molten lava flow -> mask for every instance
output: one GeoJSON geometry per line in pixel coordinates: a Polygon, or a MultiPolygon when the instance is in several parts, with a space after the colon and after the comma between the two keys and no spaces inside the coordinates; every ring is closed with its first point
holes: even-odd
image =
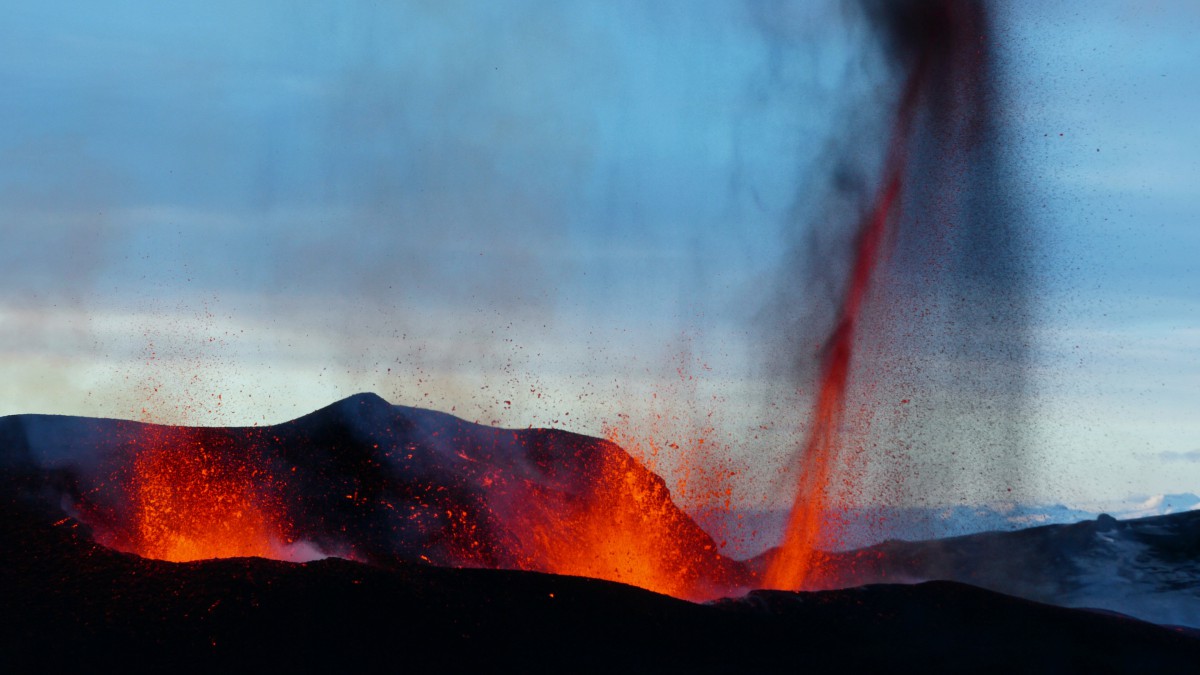
{"type": "Polygon", "coordinates": [[[545,567],[555,573],[606,579],[630,584],[676,596],[687,595],[690,578],[695,576],[686,557],[676,554],[670,525],[665,520],[665,487],[659,484],[641,482],[633,467],[622,467],[616,457],[607,456],[599,468],[600,481],[593,489],[591,498],[577,508],[563,513],[539,533],[545,567]]]}
{"type": "Polygon", "coordinates": [[[177,562],[205,559],[250,556],[280,558],[280,523],[270,499],[263,492],[263,485],[269,483],[263,471],[246,462],[239,462],[229,453],[222,453],[185,433],[152,434],[152,442],[139,449],[133,463],[128,491],[133,517],[130,549],[145,557],[177,562]]]}

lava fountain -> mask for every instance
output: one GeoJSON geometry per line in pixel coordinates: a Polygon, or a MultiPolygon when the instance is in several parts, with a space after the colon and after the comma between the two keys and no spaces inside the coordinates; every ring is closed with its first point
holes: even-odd
{"type": "Polygon", "coordinates": [[[265,492],[263,470],[251,463],[237,460],[235,454],[207,447],[201,442],[190,442],[184,437],[150,445],[135,456],[128,488],[133,514],[135,542],[131,547],[145,557],[177,562],[217,558],[252,556],[282,558],[279,509],[265,492]]]}
{"type": "Polygon", "coordinates": [[[69,470],[71,510],[93,527],[96,539],[107,546],[149,558],[177,562],[249,556],[295,561],[323,557],[317,552],[298,547],[290,536],[291,522],[284,496],[287,488],[258,435],[241,435],[235,430],[118,422],[99,438],[89,439],[90,451],[102,453],[104,470],[93,472],[76,465],[69,470]]]}
{"type": "MultiPolygon", "coordinates": [[[[887,293],[878,289],[881,273],[899,239],[928,238],[936,217],[909,216],[904,211],[913,207],[914,179],[938,183],[937,171],[915,172],[913,155],[919,151],[923,134],[937,136],[940,141],[969,146],[984,142],[987,108],[983,103],[988,32],[985,10],[981,4],[944,1],[918,2],[878,3],[867,7],[903,76],[892,114],[885,155],[875,189],[854,229],[853,247],[837,310],[820,354],[818,379],[806,436],[799,455],[800,475],[782,543],[764,574],[763,586],[780,589],[803,589],[833,583],[838,571],[829,568],[817,548],[831,539],[837,508],[832,502],[835,493],[854,493],[863,490],[843,469],[846,438],[855,431],[846,411],[847,394],[855,366],[855,352],[865,314],[871,310],[872,295],[887,293]],[[903,220],[908,229],[902,233],[897,225],[903,220]]],[[[946,193],[933,199],[951,202],[960,196],[946,193]]],[[[950,226],[978,227],[978,224],[952,222],[950,226]]],[[[944,184],[931,189],[951,191],[944,184]]]]}

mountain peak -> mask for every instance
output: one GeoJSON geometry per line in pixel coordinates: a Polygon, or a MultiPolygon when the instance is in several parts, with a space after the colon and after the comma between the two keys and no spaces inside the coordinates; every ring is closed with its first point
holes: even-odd
{"type": "Polygon", "coordinates": [[[340,407],[369,408],[373,409],[392,408],[392,404],[378,394],[371,392],[360,392],[345,398],[335,403],[334,405],[340,407]]]}

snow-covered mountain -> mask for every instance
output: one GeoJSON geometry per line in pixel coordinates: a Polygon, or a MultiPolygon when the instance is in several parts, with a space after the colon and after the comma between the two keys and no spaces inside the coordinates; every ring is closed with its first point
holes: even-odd
{"type": "MultiPolygon", "coordinates": [[[[1200,509],[1186,512],[1121,521],[1107,515],[1078,523],[1041,526],[1009,532],[987,532],[930,541],[888,541],[870,547],[828,555],[828,567],[837,570],[836,583],[853,585],[894,582],[910,583],[936,579],[958,581],[1024,598],[1069,607],[1087,607],[1117,612],[1153,622],[1200,628],[1200,509]]],[[[758,560],[763,565],[770,559],[770,551],[758,560]]]]}
{"type": "MultiPolygon", "coordinates": [[[[1072,506],[1061,504],[1016,504],[1012,503],[921,507],[879,507],[838,514],[837,519],[846,523],[836,542],[827,542],[827,549],[848,550],[869,546],[889,540],[921,541],[995,531],[1012,531],[1043,525],[1068,524],[1092,520],[1105,513],[1119,520],[1126,520],[1179,513],[1200,509],[1200,496],[1190,493],[1151,496],[1136,495],[1117,500],[1083,503],[1072,506]]],[[[692,513],[693,517],[723,545],[722,552],[735,558],[749,558],[760,554],[781,540],[788,513],[783,510],[700,510],[692,513]]]]}
{"type": "Polygon", "coordinates": [[[1178,493],[1174,494],[1162,494],[1145,497],[1134,496],[1103,511],[1108,513],[1120,519],[1129,519],[1185,512],[1200,509],[1200,497],[1192,493],[1178,493]]]}

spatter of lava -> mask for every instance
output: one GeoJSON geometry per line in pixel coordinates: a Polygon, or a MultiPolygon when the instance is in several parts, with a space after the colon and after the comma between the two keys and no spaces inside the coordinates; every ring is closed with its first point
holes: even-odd
{"type": "MultiPolygon", "coordinates": [[[[839,570],[825,568],[830,557],[822,555],[817,546],[837,537],[831,499],[837,494],[854,493],[862,489],[843,468],[843,451],[848,436],[854,433],[845,411],[847,392],[854,365],[854,350],[864,312],[869,310],[868,300],[890,246],[895,246],[896,227],[904,209],[906,184],[923,178],[909,174],[910,154],[917,142],[915,127],[923,115],[925,124],[948,120],[969,129],[982,121],[970,118],[981,110],[987,30],[985,12],[981,3],[962,3],[951,0],[907,1],[879,4],[874,14],[904,73],[879,182],[870,205],[857,224],[854,249],[834,326],[823,347],[817,391],[808,422],[807,437],[800,451],[799,481],[782,543],[762,579],[765,588],[802,589],[815,585],[828,585],[839,570]]],[[[969,132],[959,142],[970,143],[969,132]]]]}
{"type": "Polygon", "coordinates": [[[358,395],[286,424],[253,428],[179,427],[97,420],[97,438],[86,441],[105,458],[103,480],[79,471],[74,508],[103,544],[147,557],[179,562],[244,555],[302,561],[322,552],[374,564],[427,563],[449,566],[518,569],[590,577],[626,583],[681,598],[700,600],[723,596],[754,584],[747,567],[721,555],[718,544],[675,504],[665,481],[612,441],[545,429],[507,430],[473,424],[448,415],[391,405],[374,395],[358,395]]]}
{"type": "Polygon", "coordinates": [[[206,447],[205,441],[190,438],[187,432],[165,433],[162,428],[148,427],[131,468],[128,490],[133,519],[128,546],[145,557],[180,562],[203,559],[252,556],[288,559],[284,545],[286,522],[276,497],[268,492],[272,477],[251,458],[220,447],[206,447]]]}

